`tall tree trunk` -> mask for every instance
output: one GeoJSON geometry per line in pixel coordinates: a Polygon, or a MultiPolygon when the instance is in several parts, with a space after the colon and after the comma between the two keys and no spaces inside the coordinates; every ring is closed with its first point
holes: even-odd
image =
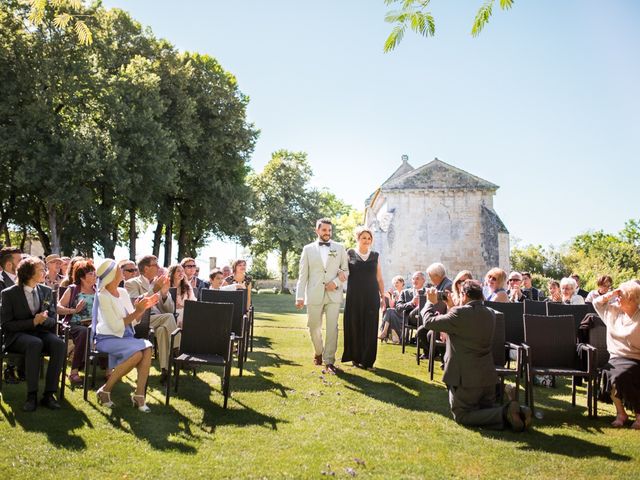
{"type": "Polygon", "coordinates": [[[21,230],[21,235],[22,233],[20,244],[20,248],[23,253],[25,248],[27,237],[27,230],[26,226],[23,226],[21,230]]]}
{"type": "Polygon", "coordinates": [[[281,247],[281,293],[290,293],[288,286],[288,263],[287,259],[288,253],[287,249],[281,247]]]}
{"type": "Polygon", "coordinates": [[[51,246],[49,236],[42,226],[41,218],[41,206],[40,202],[35,202],[35,210],[33,211],[33,215],[30,221],[38,236],[43,248],[45,256],[51,254],[51,246]]]}
{"type": "Polygon", "coordinates": [[[162,242],[162,235],[164,227],[164,223],[160,219],[160,214],[158,214],[157,223],[156,230],[155,228],[153,239],[152,254],[158,258],[159,254],[160,246],[162,242]]]}
{"type": "Polygon", "coordinates": [[[5,224],[2,229],[4,235],[5,241],[5,246],[11,246],[11,242],[10,233],[7,225],[5,224]]]}
{"type": "Polygon", "coordinates": [[[164,266],[168,268],[171,263],[173,242],[173,216],[170,216],[168,221],[165,227],[165,236],[164,245],[165,249],[164,266]]]}
{"type": "Polygon", "coordinates": [[[188,255],[187,250],[187,230],[184,224],[183,219],[181,219],[179,230],[178,239],[178,254],[177,259],[181,259],[188,255]]]}
{"type": "Polygon", "coordinates": [[[136,223],[136,214],[135,205],[132,205],[129,211],[129,259],[135,262],[136,254],[136,242],[137,238],[136,223]]]}
{"type": "Polygon", "coordinates": [[[49,226],[51,246],[51,252],[59,255],[61,251],[60,246],[60,234],[58,229],[57,216],[57,212],[54,206],[48,203],[47,207],[47,217],[49,226]]]}

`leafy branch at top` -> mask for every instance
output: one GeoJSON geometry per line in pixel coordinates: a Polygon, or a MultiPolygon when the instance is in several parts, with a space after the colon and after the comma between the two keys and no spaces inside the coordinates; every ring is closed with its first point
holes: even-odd
{"type": "Polygon", "coordinates": [[[30,8],[29,19],[36,26],[40,25],[44,23],[48,7],[54,11],[53,24],[57,27],[63,29],[70,29],[74,31],[80,43],[84,45],[89,45],[93,42],[93,37],[90,29],[87,25],[84,20],[80,19],[81,15],[75,13],[83,8],[83,4],[82,0],[28,0],[30,8]]]}
{"type": "MultiPolygon", "coordinates": [[[[435,35],[435,22],[431,13],[427,9],[431,0],[385,0],[385,4],[389,6],[399,4],[399,10],[389,11],[385,17],[385,21],[395,25],[384,43],[384,52],[387,53],[395,49],[402,40],[408,27],[416,33],[426,37],[435,35]]],[[[474,37],[478,36],[488,22],[493,12],[493,6],[496,0],[486,0],[484,4],[480,7],[477,13],[472,26],[471,33],[474,37]]],[[[500,8],[506,10],[511,8],[515,0],[499,0],[500,8]]]]}

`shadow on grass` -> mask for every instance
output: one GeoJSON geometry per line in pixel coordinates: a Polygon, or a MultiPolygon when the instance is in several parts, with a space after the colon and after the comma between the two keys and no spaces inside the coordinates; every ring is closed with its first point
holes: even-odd
{"type": "MultiPolygon", "coordinates": [[[[202,422],[197,426],[208,433],[214,433],[218,427],[227,425],[240,426],[256,425],[277,430],[277,425],[283,421],[275,417],[263,414],[251,408],[234,398],[233,394],[240,377],[231,376],[230,383],[229,409],[223,409],[223,394],[220,390],[220,403],[211,401],[212,386],[201,377],[204,372],[214,373],[215,366],[201,369],[196,377],[183,373],[180,380],[178,392],[172,389],[171,395],[172,399],[180,398],[203,410],[202,422]],[[234,404],[239,405],[240,409],[232,408],[234,404]]],[[[222,369],[218,368],[216,373],[222,376],[222,369]]],[[[172,407],[166,407],[171,409],[175,411],[172,407]]]]}
{"type": "MultiPolygon", "coordinates": [[[[422,380],[393,371],[385,369],[378,368],[372,373],[384,381],[378,381],[372,380],[364,376],[352,373],[349,367],[337,376],[342,380],[349,383],[346,388],[386,403],[392,404],[398,407],[415,411],[429,411],[449,417],[448,398],[446,390],[422,380]]],[[[363,370],[354,370],[360,372],[363,370]]]]}
{"type": "Polygon", "coordinates": [[[74,408],[66,399],[60,402],[62,408],[57,411],[52,411],[46,408],[39,406],[35,412],[22,412],[22,402],[11,394],[9,399],[13,409],[9,410],[5,409],[4,402],[0,403],[0,409],[2,413],[12,427],[19,425],[27,432],[45,433],[49,443],[55,447],[70,450],[83,450],[87,448],[85,440],[74,432],[79,430],[84,426],[94,426],[84,412],[74,408]]]}
{"type": "Polygon", "coordinates": [[[519,446],[518,449],[528,451],[542,452],[566,456],[578,459],[600,457],[619,462],[627,462],[633,459],[629,456],[613,452],[609,446],[601,445],[565,434],[547,434],[534,428],[532,431],[527,432],[520,434],[514,434],[502,433],[498,431],[479,430],[481,435],[488,438],[521,443],[525,443],[525,445],[519,446]]]}
{"type": "Polygon", "coordinates": [[[280,396],[287,398],[287,391],[292,388],[271,380],[276,376],[272,372],[261,370],[266,367],[272,367],[279,368],[283,366],[301,366],[296,362],[282,358],[279,354],[259,351],[249,352],[248,360],[244,364],[244,371],[254,375],[244,375],[241,377],[234,377],[232,381],[232,389],[245,392],[256,391],[269,391],[273,390],[278,391],[280,396]]]}

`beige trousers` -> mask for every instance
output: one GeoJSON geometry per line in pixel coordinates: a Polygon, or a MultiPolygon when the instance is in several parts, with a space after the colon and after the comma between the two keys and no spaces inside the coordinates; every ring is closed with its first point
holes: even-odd
{"type": "MultiPolygon", "coordinates": [[[[150,326],[154,329],[160,366],[163,369],[167,369],[169,364],[170,335],[175,331],[177,327],[175,318],[172,313],[166,313],[162,314],[152,314],[150,317],[150,326]]],[[[180,343],[180,335],[178,334],[174,342],[174,348],[178,347],[180,343]]]]}
{"type": "MultiPolygon", "coordinates": [[[[309,331],[316,355],[322,355],[324,364],[334,364],[337,349],[338,333],[338,319],[340,307],[340,303],[325,303],[318,305],[307,305],[308,323],[309,331]],[[322,330],[322,319],[323,313],[326,317],[326,336],[323,347],[322,330]]],[[[325,301],[327,300],[325,294],[325,301]]]]}

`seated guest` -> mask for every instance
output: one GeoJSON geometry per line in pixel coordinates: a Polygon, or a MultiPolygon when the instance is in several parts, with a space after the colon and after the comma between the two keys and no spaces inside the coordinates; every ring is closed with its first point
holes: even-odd
{"type": "Polygon", "coordinates": [[[597,280],[597,288],[589,293],[586,298],[584,302],[592,302],[598,297],[607,293],[611,289],[613,282],[612,277],[608,275],[602,275],[597,280]]]}
{"type": "Polygon", "coordinates": [[[237,289],[235,284],[231,284],[226,286],[222,286],[224,281],[222,269],[215,268],[210,272],[209,277],[210,281],[207,289],[215,290],[232,291],[237,289]]]}
{"type": "Polygon", "coordinates": [[[228,265],[226,265],[222,267],[223,278],[225,278],[225,279],[231,275],[232,273],[231,267],[228,265]]]}
{"type": "Polygon", "coordinates": [[[65,278],[71,274],[71,270],[67,269],[70,265],[71,258],[67,256],[63,256],[59,259],[61,260],[60,273],[61,277],[65,278]]]}
{"type": "MultiPolygon", "coordinates": [[[[393,288],[385,293],[385,304],[383,307],[384,312],[379,334],[378,339],[383,340],[387,340],[390,332],[396,333],[397,339],[401,334],[401,328],[402,318],[395,308],[396,304],[399,299],[404,288],[405,282],[403,277],[398,275],[392,279],[393,288]]],[[[399,343],[399,339],[392,342],[395,344],[399,343]]]]}
{"type": "Polygon", "coordinates": [[[549,291],[549,296],[543,301],[555,303],[559,303],[562,301],[562,297],[560,289],[560,282],[554,280],[549,281],[547,286],[549,291]]]}
{"type": "Polygon", "coordinates": [[[577,289],[577,285],[575,281],[572,277],[566,277],[560,280],[561,302],[565,304],[584,304],[585,302],[583,297],[576,294],[577,289]]]}
{"type": "Polygon", "coordinates": [[[472,280],[474,275],[468,270],[462,270],[457,274],[452,283],[452,293],[450,301],[447,300],[448,308],[452,308],[454,306],[462,306],[462,286],[465,280],[472,280]]]}
{"type": "Polygon", "coordinates": [[[121,270],[123,275],[123,279],[121,283],[120,288],[124,288],[124,282],[131,279],[136,277],[138,274],[138,268],[135,262],[129,259],[125,259],[118,262],[118,266],[121,270]]]}
{"type": "Polygon", "coordinates": [[[183,267],[179,264],[174,264],[168,268],[168,273],[170,280],[170,287],[176,288],[176,313],[178,314],[177,323],[178,327],[181,327],[184,313],[184,305],[186,300],[197,300],[191,284],[187,281],[183,267]]]}
{"type": "Polygon", "coordinates": [[[508,302],[509,298],[504,287],[507,277],[506,271],[496,267],[489,270],[485,276],[487,288],[487,292],[485,298],[486,301],[503,302],[508,302]]]}
{"type": "Polygon", "coordinates": [[[444,265],[440,263],[433,263],[427,268],[426,272],[429,278],[431,286],[435,287],[439,292],[447,291],[451,292],[452,288],[452,282],[446,275],[446,271],[444,265]]]}
{"type": "Polygon", "coordinates": [[[490,309],[482,305],[483,295],[481,283],[474,280],[464,280],[461,289],[461,306],[454,306],[445,316],[438,313],[436,306],[439,300],[436,288],[427,289],[427,304],[423,312],[424,328],[436,332],[448,333],[443,380],[448,387],[451,412],[456,422],[468,426],[480,426],[493,429],[502,429],[508,424],[516,432],[522,431],[530,425],[532,416],[529,408],[512,401],[505,406],[496,405],[496,386],[498,379],[495,370],[493,355],[493,334],[495,326],[495,313],[490,309]]]}
{"type": "Polygon", "coordinates": [[[418,326],[419,322],[420,296],[424,294],[424,286],[426,282],[426,278],[424,273],[420,271],[415,271],[412,276],[412,287],[404,289],[401,293],[399,298],[395,305],[395,310],[402,316],[405,312],[408,316],[407,320],[409,325],[418,326]]]}
{"type": "Polygon", "coordinates": [[[17,283],[17,267],[22,259],[22,253],[20,249],[16,247],[5,247],[0,250],[0,267],[2,271],[0,275],[0,291],[12,286],[17,283]]]}
{"type": "Polygon", "coordinates": [[[197,277],[198,268],[194,258],[187,257],[182,259],[180,263],[184,270],[184,274],[187,282],[191,285],[194,294],[196,298],[199,298],[199,293],[202,288],[204,288],[204,281],[197,277]]]}
{"type": "Polygon", "coordinates": [[[6,351],[25,354],[25,372],[27,384],[27,400],[23,407],[23,411],[34,411],[37,407],[37,395],[42,352],[50,356],[41,404],[50,409],[59,409],[60,405],[55,397],[66,352],[66,345],[55,333],[57,322],[52,290],[43,284],[45,267],[42,261],[36,257],[29,257],[20,262],[17,269],[18,283],[2,291],[1,298],[1,310],[0,314],[6,351]]]}
{"type": "Polygon", "coordinates": [[[68,264],[67,269],[67,273],[60,282],[60,287],[65,287],[65,288],[74,283],[72,275],[73,275],[73,269],[76,263],[80,261],[84,261],[86,259],[81,256],[76,256],[71,258],[68,264]]]}
{"type": "Polygon", "coordinates": [[[145,310],[157,304],[161,292],[139,298],[133,306],[127,290],[118,287],[122,277],[122,272],[113,259],[105,259],[97,269],[98,286],[93,309],[93,321],[96,333],[95,337],[96,349],[109,354],[109,368],[114,369],[105,384],[98,389],[97,396],[100,403],[110,408],[114,406],[110,394],[114,386],[120,379],[135,367],[137,371],[136,391],[131,396],[132,405],[145,414],[150,410],[145,401],[146,386],[152,357],[152,345],[148,340],[134,338],[133,324],[142,317],[145,310]]]}
{"type": "Polygon", "coordinates": [[[532,280],[530,272],[524,271],[525,272],[520,272],[522,276],[522,291],[525,297],[530,300],[536,301],[540,301],[543,299],[540,291],[532,285],[532,280]]]}
{"type": "Polygon", "coordinates": [[[59,255],[55,254],[50,254],[45,258],[46,270],[47,268],[46,274],[44,278],[44,284],[53,290],[54,293],[57,293],[58,288],[63,278],[60,274],[60,270],[62,263],[59,255]]]}
{"type": "MultiPolygon", "coordinates": [[[[169,278],[165,275],[158,275],[159,269],[157,258],[151,254],[141,258],[138,263],[139,275],[126,281],[125,286],[130,298],[138,298],[142,296],[150,296],[156,293],[160,293],[160,298],[156,305],[151,309],[150,324],[154,329],[161,372],[160,381],[163,385],[166,381],[169,362],[170,335],[175,331],[177,327],[174,315],[174,304],[169,291],[169,278]]],[[[177,335],[175,346],[179,345],[180,335],[177,335]]]]}
{"type": "Polygon", "coordinates": [[[91,323],[96,281],[95,268],[91,260],[82,260],[74,263],[72,274],[73,282],[66,290],[58,302],[58,314],[65,315],[65,323],[70,327],[69,332],[74,344],[73,356],[70,373],[68,377],[72,384],[79,385],[83,383],[83,379],[79,374],[79,370],[84,367],[84,358],[88,328],[91,323]]]}
{"type": "Polygon", "coordinates": [[[510,302],[514,303],[519,302],[523,302],[526,298],[521,288],[522,284],[522,275],[518,272],[512,271],[509,275],[508,280],[508,284],[509,288],[506,292],[510,302]]]}
{"type": "Polygon", "coordinates": [[[580,288],[580,282],[581,282],[580,278],[578,274],[573,273],[569,276],[575,281],[576,285],[576,294],[586,299],[588,293],[587,291],[580,288]]]}
{"type": "Polygon", "coordinates": [[[231,275],[225,278],[223,286],[235,285],[237,289],[248,289],[247,305],[251,305],[251,292],[252,280],[250,276],[246,274],[246,260],[238,259],[233,262],[231,267],[232,271],[231,275]]]}
{"type": "Polygon", "coordinates": [[[616,408],[616,418],[611,425],[622,428],[629,418],[625,408],[632,410],[635,414],[635,420],[631,427],[640,431],[640,284],[635,281],[629,281],[622,284],[612,292],[608,292],[596,298],[593,303],[594,308],[607,326],[607,346],[610,356],[609,362],[610,368],[604,371],[605,381],[605,387],[602,393],[605,398],[610,397],[616,408]]]}

